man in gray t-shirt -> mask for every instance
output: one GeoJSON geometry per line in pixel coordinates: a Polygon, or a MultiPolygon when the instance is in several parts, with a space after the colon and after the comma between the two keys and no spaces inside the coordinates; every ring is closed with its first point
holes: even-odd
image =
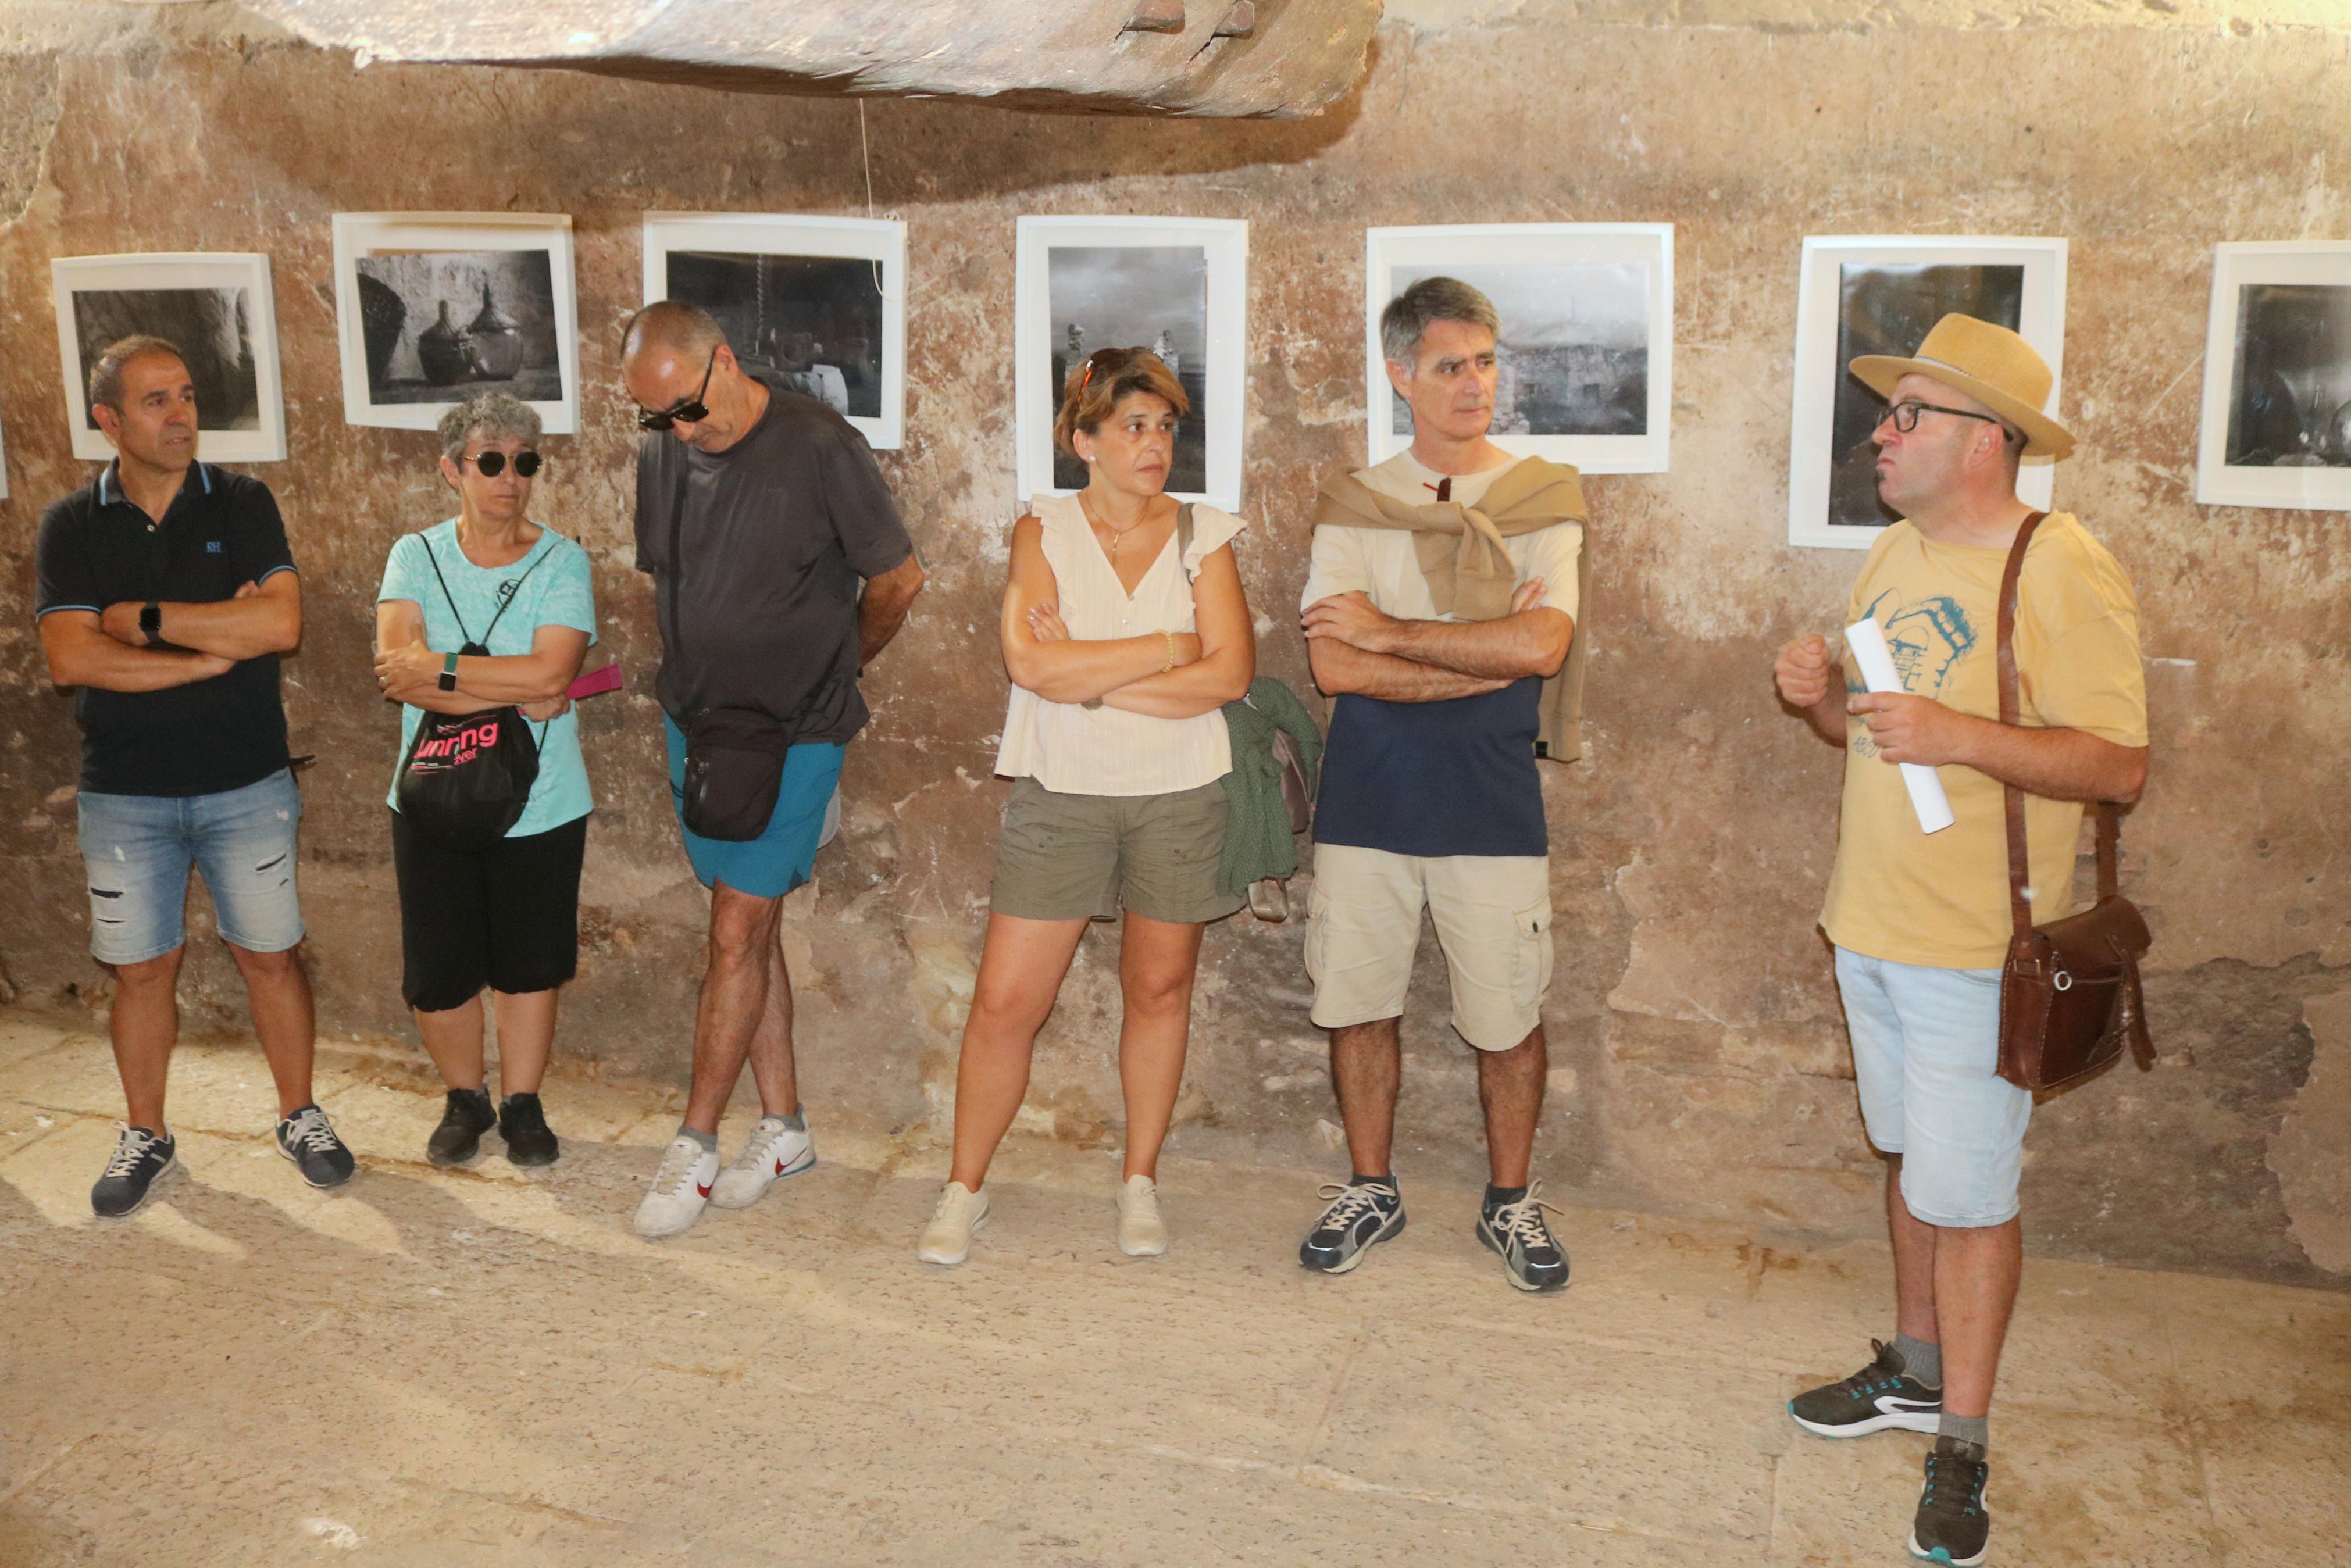
{"type": "Polygon", "coordinates": [[[707,1203],[747,1207],[774,1181],[812,1166],[814,1154],[796,1090],[789,983],[779,942],[781,897],[807,880],[847,742],[870,716],[856,683],[862,670],[896,633],[925,577],[872,453],[856,429],[822,403],[756,380],[742,370],[715,320],[695,306],[664,300],[632,318],[622,341],[622,374],[644,430],[637,472],[636,566],[653,576],[664,656],[655,688],[664,712],[674,798],[682,807],[686,722],[709,708],[750,708],[778,722],[790,739],[778,800],[764,832],[747,841],[707,840],[681,826],[696,877],[712,890],[708,966],[701,988],[687,1114],[635,1217],[640,1235],[667,1237],[692,1227],[707,1203]],[[747,1059],[764,1111],[741,1155],[721,1172],[715,1133],[747,1059]]]}

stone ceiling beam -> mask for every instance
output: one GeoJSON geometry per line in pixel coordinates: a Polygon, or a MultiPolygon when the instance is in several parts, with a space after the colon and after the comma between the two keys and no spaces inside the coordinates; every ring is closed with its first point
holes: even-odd
{"type": "Polygon", "coordinates": [[[1302,117],[1343,97],[1360,78],[1382,0],[244,0],[246,7],[319,46],[350,49],[359,60],[558,67],[748,90],[975,99],[1021,108],[1219,117],[1302,117]]]}

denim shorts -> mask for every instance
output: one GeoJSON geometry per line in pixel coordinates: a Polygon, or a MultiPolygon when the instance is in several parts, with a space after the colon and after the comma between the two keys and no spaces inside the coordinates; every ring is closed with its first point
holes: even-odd
{"type": "Polygon", "coordinates": [[[159,957],[183,946],[190,868],[200,870],[216,913],[219,934],[227,943],[254,953],[274,953],[293,948],[306,935],[297,892],[297,831],[303,806],[290,771],[281,770],[249,787],[192,798],[80,793],[78,799],[78,839],[85,863],[91,908],[90,953],[101,963],[120,966],[159,957]]]}
{"type": "Polygon", "coordinates": [[[841,743],[798,743],[788,747],[777,804],[758,838],[739,841],[705,838],[684,828],[683,814],[686,742],[682,729],[665,713],[664,721],[673,800],[689,859],[698,881],[707,888],[724,884],[758,898],[778,898],[811,880],[814,854],[827,838],[826,828],[846,752],[841,743]]]}
{"type": "Polygon", "coordinates": [[[2024,1135],[2032,1108],[2032,1094],[1998,1077],[2001,970],[1933,968],[1875,958],[1838,947],[1834,961],[1855,1058],[1856,1081],[1867,1136],[1880,1152],[1901,1155],[1900,1193],[1910,1213],[1928,1225],[1980,1228],[2002,1224],[2016,1217],[2024,1135]]]}

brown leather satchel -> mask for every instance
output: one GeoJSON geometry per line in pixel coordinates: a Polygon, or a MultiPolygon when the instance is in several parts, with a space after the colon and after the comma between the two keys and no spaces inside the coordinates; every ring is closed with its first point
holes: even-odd
{"type": "MultiPolygon", "coordinates": [[[[2138,961],[2152,941],[2140,912],[2118,893],[2118,810],[2110,800],[2096,803],[2097,901],[2088,909],[2039,927],[2032,925],[2023,791],[2004,786],[2010,888],[2014,933],[2002,977],[1999,1076],[2028,1091],[2059,1086],[2104,1069],[2128,1046],[2143,1071],[2152,1067],[2154,1053],[2145,1019],[2138,961]]],[[[2007,560],[1998,606],[1997,664],[2001,723],[2017,725],[2021,707],[2013,637],[2021,569],[2031,538],[2046,514],[2035,511],[2022,525],[2007,560]]]]}

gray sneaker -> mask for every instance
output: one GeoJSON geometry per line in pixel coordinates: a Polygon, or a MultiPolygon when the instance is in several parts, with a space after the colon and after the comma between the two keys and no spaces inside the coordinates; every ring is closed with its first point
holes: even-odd
{"type": "Polygon", "coordinates": [[[349,1181],[355,1171],[355,1159],[333,1129],[325,1111],[314,1104],[300,1109],[277,1124],[277,1145],[281,1155],[296,1165],[308,1184],[316,1188],[334,1187],[349,1181]]]}
{"type": "Polygon", "coordinates": [[[137,1212],[150,1198],[155,1182],[176,1166],[176,1140],[143,1128],[122,1126],[116,1147],[102,1175],[91,1190],[91,1205],[97,1218],[119,1219],[137,1212]]]}

